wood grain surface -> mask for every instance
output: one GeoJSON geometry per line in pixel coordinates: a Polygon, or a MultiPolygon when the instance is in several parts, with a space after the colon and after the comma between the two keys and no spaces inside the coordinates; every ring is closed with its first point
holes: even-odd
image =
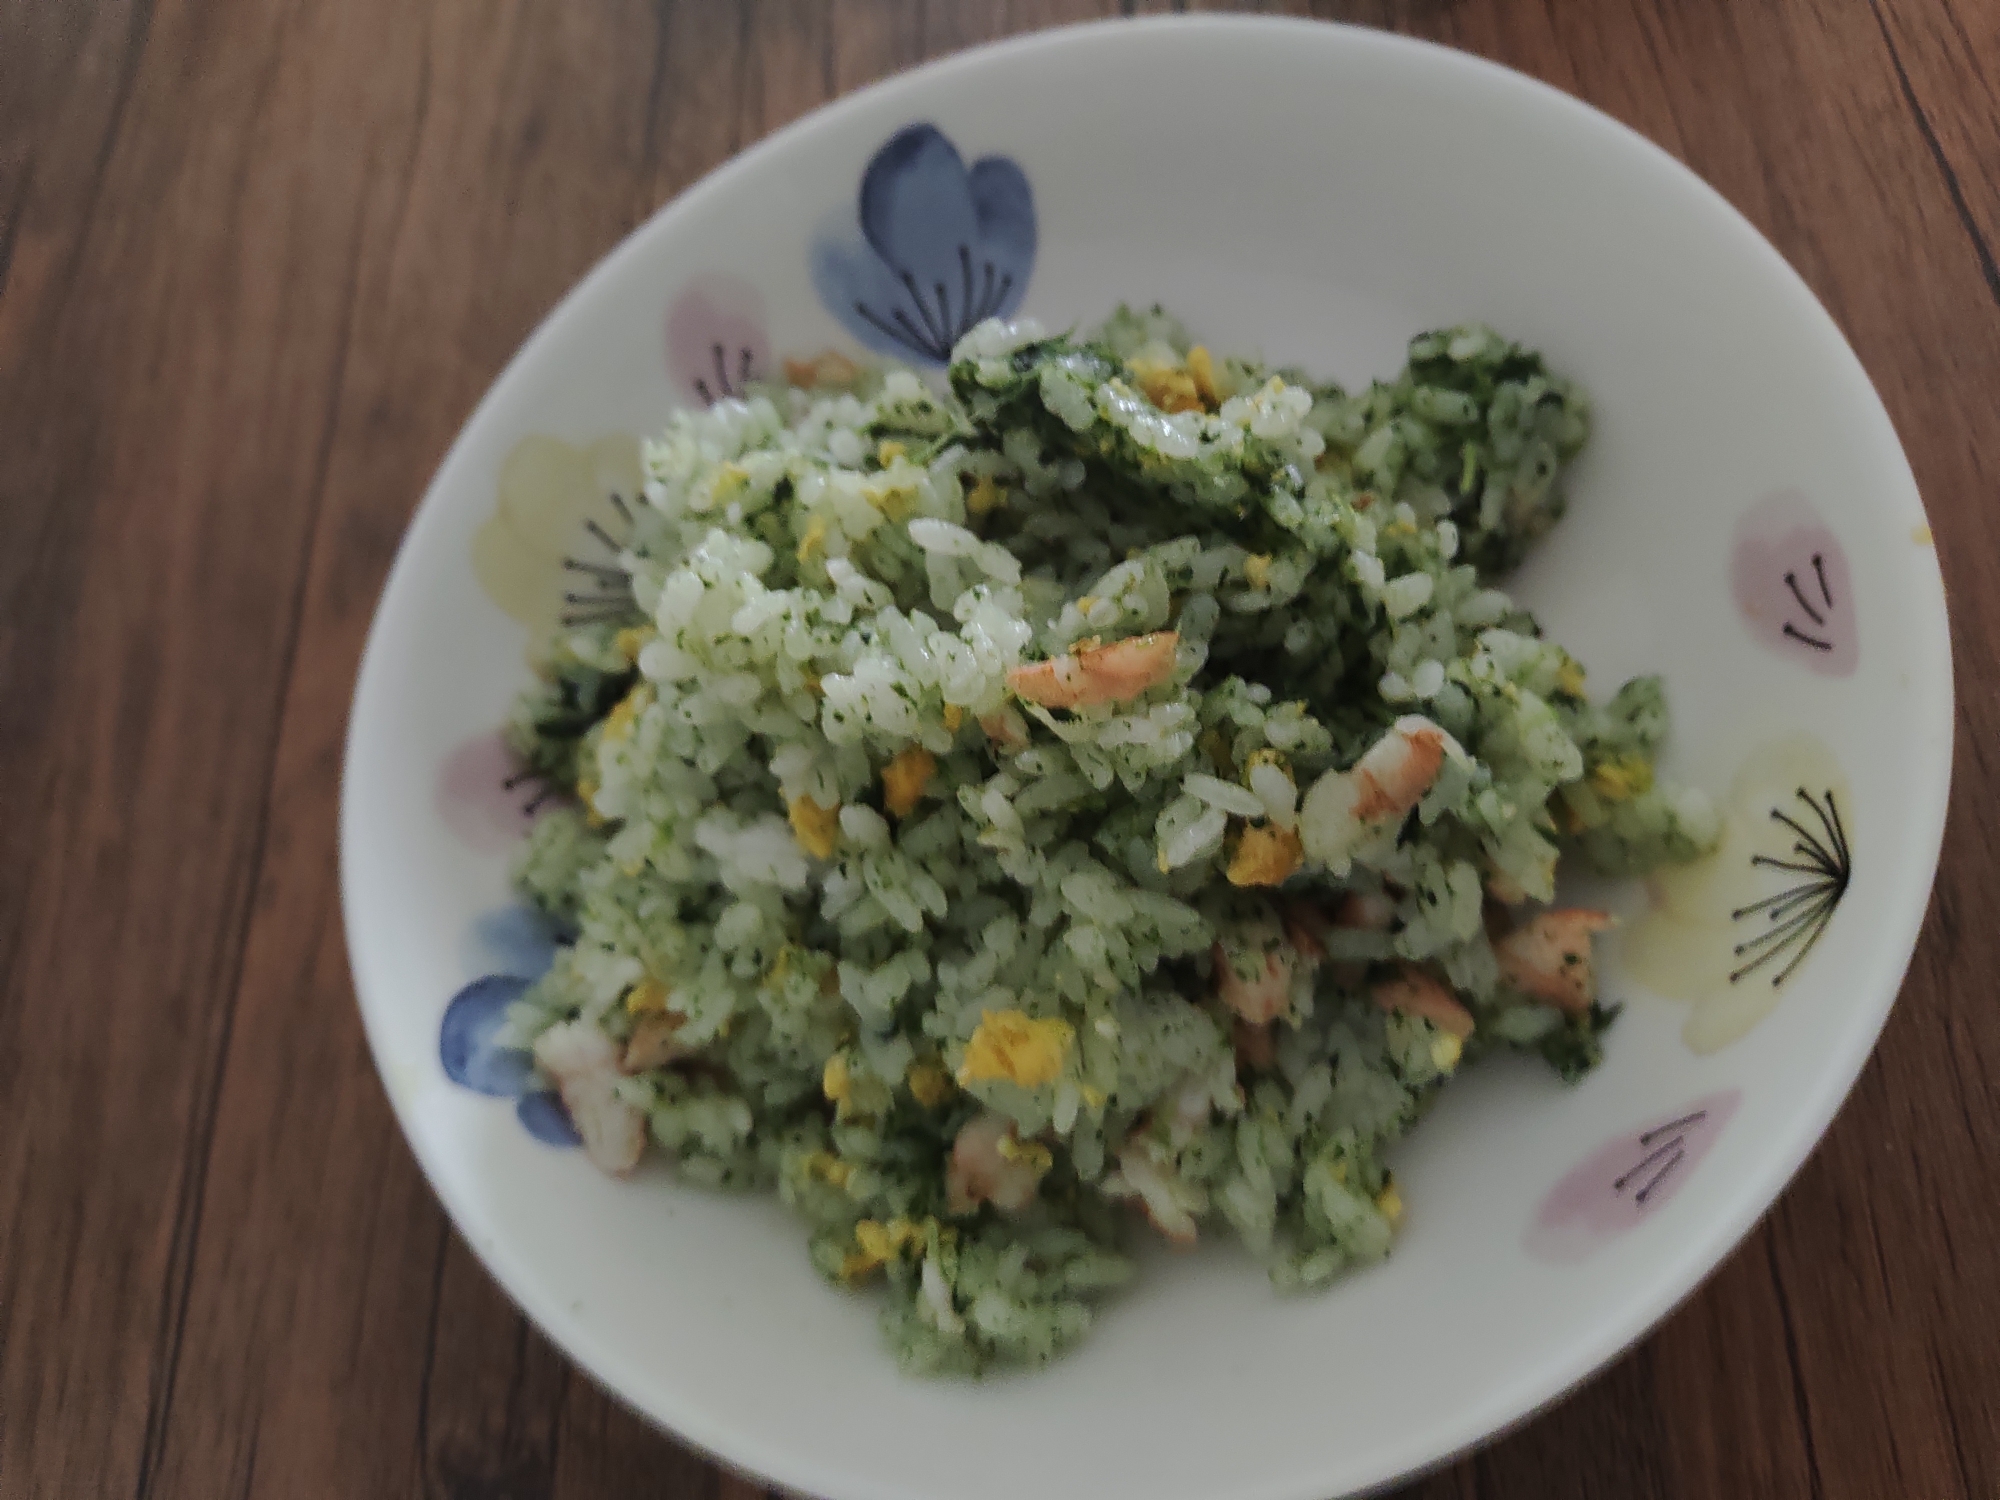
{"type": "MultiPolygon", "coordinates": [[[[344,718],[367,623],[401,531],[450,438],[531,325],[592,262],[661,202],[754,139],[839,93],[947,50],[1121,7],[1057,0],[0,0],[0,834],[0,1496],[189,1500],[242,1496],[521,1500],[757,1494],[632,1417],[573,1370],[509,1307],[446,1224],[398,1135],[366,1053],[346,967],[335,888],[335,805],[344,718]]],[[[1800,269],[1854,342],[1898,425],[1930,509],[1953,610],[1962,726],[1942,874],[1910,977],[1878,1050],[1822,1147],[1759,1229],[1678,1314],[1607,1373],[1525,1428],[1404,1492],[1428,1500],[1771,1496],[1858,1500],[2000,1496],[2000,848],[2000,24],[1994,0],[1354,0],[1313,12],[1447,41],[1542,76],[1632,124],[1715,183],[1800,269]]]]}

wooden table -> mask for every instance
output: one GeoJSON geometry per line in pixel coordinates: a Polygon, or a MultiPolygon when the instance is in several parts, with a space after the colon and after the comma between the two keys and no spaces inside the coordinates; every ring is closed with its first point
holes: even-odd
{"type": "MultiPolygon", "coordinates": [[[[1011,31],[1115,9],[1086,0],[722,4],[691,0],[0,0],[0,831],[0,1497],[621,1497],[755,1494],[633,1418],[573,1371],[502,1299],[446,1224],[397,1133],[362,1042],[338,922],[333,831],[344,716],[369,617],[404,524],[449,439],[530,326],[599,255],[678,189],[792,116],[894,69],[1011,31]]],[[[1993,802],[2000,765],[2000,3],[1961,0],[1358,0],[1319,12],[1441,39],[1527,69],[1629,121],[1710,178],[1796,263],[1854,341],[1910,448],[1953,599],[1964,732],[1941,879],[1906,991],[1847,1109],[1769,1218],[1682,1311],[1616,1367],[1536,1423],[1406,1492],[1429,1500],[1775,1496],[1927,1499],[2000,1496],[2000,916],[1993,802]]]]}

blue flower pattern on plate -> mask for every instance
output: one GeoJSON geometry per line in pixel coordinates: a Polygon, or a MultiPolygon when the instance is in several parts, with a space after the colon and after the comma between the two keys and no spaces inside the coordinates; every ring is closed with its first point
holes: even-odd
{"type": "Polygon", "coordinates": [[[466,967],[530,981],[545,973],[553,962],[558,936],[543,916],[531,908],[512,904],[485,912],[474,919],[465,942],[466,967]]]}
{"type": "Polygon", "coordinates": [[[953,143],[931,123],[917,123],[898,131],[873,155],[861,181],[858,205],[859,236],[822,235],[812,250],[813,281],[823,304],[864,344],[884,353],[942,364],[962,334],[987,317],[1011,315],[1021,304],[1033,269],[1038,239],[1033,194],[1023,170],[1010,158],[991,155],[967,167],[953,143]]]}
{"type": "Polygon", "coordinates": [[[487,1096],[515,1099],[517,1120],[536,1139],[555,1146],[578,1146],[581,1141],[557,1093],[538,1087],[531,1053],[499,1044],[507,1010],[553,962],[557,938],[538,913],[514,905],[482,914],[473,924],[468,946],[499,969],[469,981],[448,1003],[440,1026],[439,1055],[444,1071],[453,1082],[487,1096]]]}
{"type": "Polygon", "coordinates": [[[530,981],[511,975],[492,974],[474,980],[459,991],[447,1007],[440,1030],[440,1059],[448,1077],[462,1086],[493,1097],[518,1098],[532,1088],[535,1066],[530,1052],[500,1045],[497,1040],[508,1007],[526,990],[530,981]]]}

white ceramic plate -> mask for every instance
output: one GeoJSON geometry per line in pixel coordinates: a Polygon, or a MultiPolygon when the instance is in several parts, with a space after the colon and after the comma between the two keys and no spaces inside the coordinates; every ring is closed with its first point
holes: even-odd
{"type": "MultiPolygon", "coordinates": [[[[1936,862],[1948,777],[1951,707],[1945,607],[1922,508],[1892,428],[1855,356],[1797,276],[1721,198],[1640,137],[1560,93],[1474,58],[1380,34],[1302,23],[1207,18],[1053,32],[958,56],[842,100],[742,155],[634,232],[550,315],[481,404],[442,466],[395,563],[359,678],[343,789],[343,889],[356,985],[379,1066],[409,1141],[460,1230],[506,1289],[568,1354],[643,1413],[737,1466],[841,1500],[1103,1495],[1301,1500],[1377,1484],[1471,1445],[1575,1384],[1649,1328],[1738,1242],[1818,1140],[1876,1037],[1908,961],[1936,862]],[[455,1084],[440,1065],[440,1026],[454,994],[505,998],[541,960],[506,907],[506,805],[491,736],[523,674],[524,633],[480,586],[521,610],[526,581],[547,589],[571,519],[560,492],[615,482],[617,444],[580,451],[604,434],[644,434],[696,389],[829,346],[861,353],[855,300],[897,329],[893,291],[857,231],[857,186],[885,141],[927,121],[964,156],[1016,163],[1028,203],[999,168],[876,180],[972,224],[977,304],[990,260],[1007,302],[1051,325],[1099,317],[1120,299],[1165,301],[1209,341],[1359,380],[1396,369],[1410,333],[1481,318],[1542,349],[1594,395],[1599,429],[1572,479],[1573,512],[1520,576],[1518,589],[1604,686],[1640,670],[1666,673],[1677,718],[1673,767],[1736,809],[1726,869],[1671,897],[1683,926],[1634,921],[1605,987],[1630,1003],[1597,1074],[1567,1090],[1536,1067],[1490,1064],[1460,1082],[1394,1160],[1410,1210],[1393,1258],[1321,1295],[1281,1301],[1240,1253],[1155,1256],[1078,1352],[1045,1372],[974,1385],[902,1379],[877,1343],[872,1299],[830,1291],[807,1267],[801,1231],[773,1202],[709,1197],[654,1168],[620,1184],[537,1137],[561,1135],[545,1099],[494,1097],[455,1084]],[[1794,879],[1817,915],[1779,958],[1730,983],[1733,904],[1794,879]],[[1826,855],[1799,857],[1775,811],[1795,817],[1826,855]],[[1797,876],[1749,864],[1757,852],[1811,866],[1797,876]],[[493,519],[510,451],[508,513],[493,519]]],[[[921,258],[922,225],[876,236],[921,258]]],[[[938,320],[959,320],[967,300],[948,290],[938,320]]],[[[476,1077],[501,1096],[527,1083],[476,1077]]]]}

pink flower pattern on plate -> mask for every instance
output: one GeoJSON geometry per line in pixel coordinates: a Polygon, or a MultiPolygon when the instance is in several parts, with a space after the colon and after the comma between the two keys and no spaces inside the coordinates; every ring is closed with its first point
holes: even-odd
{"type": "Polygon", "coordinates": [[[1842,545],[1803,493],[1789,488],[1769,494],[1744,513],[1736,528],[1731,571],[1732,590],[1739,610],[1754,635],[1767,646],[1794,657],[1815,673],[1838,677],[1851,676],[1858,663],[1859,643],[1849,567],[1842,545]]]}
{"type": "Polygon", "coordinates": [[[665,329],[668,371],[676,387],[693,402],[705,406],[721,399],[740,397],[751,381],[771,377],[774,368],[770,341],[764,325],[761,296],[752,285],[718,273],[696,276],[685,284],[669,308],[665,329]]]}
{"type": "Polygon", "coordinates": [[[1727,1089],[1702,1097],[1670,1116],[1608,1142],[1559,1181],[1544,1198],[1525,1237],[1524,1247],[1533,1258],[1556,1263],[1572,1263],[1587,1258],[1606,1242],[1634,1228],[1672,1199],[1704,1158],[1738,1108],[1741,1090],[1727,1089]]]}
{"type": "Polygon", "coordinates": [[[435,806],[449,828],[470,847],[485,853],[503,853],[515,848],[542,812],[559,800],[549,787],[526,770],[496,729],[467,739],[455,748],[442,763],[435,789],[435,806]]]}

